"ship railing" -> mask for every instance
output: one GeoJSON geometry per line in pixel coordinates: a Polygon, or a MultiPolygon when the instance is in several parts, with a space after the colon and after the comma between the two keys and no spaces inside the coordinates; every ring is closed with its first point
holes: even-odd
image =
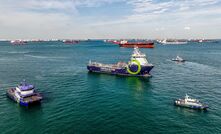
{"type": "Polygon", "coordinates": [[[96,62],[90,62],[89,65],[91,65],[103,67],[112,67],[114,65],[110,64],[104,64],[96,62]]]}
{"type": "MultiPolygon", "coordinates": [[[[104,68],[109,68],[116,69],[124,67],[126,67],[126,65],[122,64],[104,64],[96,62],[89,62],[89,65],[92,66],[96,66],[104,68]]],[[[126,64],[126,63],[125,62],[125,64],[126,64]]]]}

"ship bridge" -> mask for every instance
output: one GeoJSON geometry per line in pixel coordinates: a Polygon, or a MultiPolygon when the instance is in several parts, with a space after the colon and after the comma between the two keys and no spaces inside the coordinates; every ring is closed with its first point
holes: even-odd
{"type": "Polygon", "coordinates": [[[134,51],[132,55],[131,56],[131,60],[135,60],[139,61],[140,65],[148,65],[148,62],[145,54],[141,53],[137,47],[133,49],[135,50],[134,51]]]}

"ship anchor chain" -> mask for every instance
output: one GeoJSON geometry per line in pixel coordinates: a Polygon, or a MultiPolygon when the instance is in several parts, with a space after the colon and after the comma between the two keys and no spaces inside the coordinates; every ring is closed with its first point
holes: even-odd
{"type": "Polygon", "coordinates": [[[141,70],[141,66],[139,61],[134,59],[130,61],[127,67],[127,72],[130,74],[134,75],[138,74],[141,70]],[[139,67],[138,68],[136,72],[131,71],[129,67],[129,66],[132,62],[137,63],[135,64],[139,67]]]}

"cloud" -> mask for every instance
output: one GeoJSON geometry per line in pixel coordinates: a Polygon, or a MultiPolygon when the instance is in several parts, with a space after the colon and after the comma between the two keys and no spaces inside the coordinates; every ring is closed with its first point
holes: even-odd
{"type": "Polygon", "coordinates": [[[187,26],[185,28],[184,26],[184,30],[190,30],[191,28],[187,26]]]}
{"type": "MultiPolygon", "coordinates": [[[[141,37],[145,38],[146,37],[152,38],[156,37],[169,38],[192,38],[196,37],[197,38],[204,37],[212,38],[210,37],[216,38],[221,36],[217,33],[221,33],[215,29],[221,26],[221,20],[219,19],[221,15],[221,10],[219,4],[221,4],[218,0],[179,0],[175,1],[171,0],[164,2],[160,2],[149,0],[128,0],[127,4],[132,6],[132,13],[122,17],[122,19],[105,21],[99,20],[97,23],[91,24],[95,27],[100,27],[108,31],[110,30],[105,27],[110,27],[114,29],[122,30],[122,27],[126,27],[130,29],[130,31],[128,34],[132,31],[137,38],[141,37]],[[182,31],[184,30],[189,31],[188,33],[182,31]],[[187,23],[190,26],[186,26],[187,23]]],[[[114,32],[114,34],[119,34],[121,33],[114,32]]]]}
{"type": "Polygon", "coordinates": [[[102,37],[110,37],[115,35],[127,37],[137,36],[138,37],[150,35],[150,37],[169,35],[173,36],[175,35],[186,36],[182,33],[184,29],[189,31],[188,36],[195,35],[198,33],[204,33],[204,31],[208,31],[208,28],[216,30],[205,33],[207,34],[219,36],[221,33],[217,30],[221,25],[221,19],[219,19],[221,15],[221,11],[220,7],[221,3],[219,0],[168,0],[164,1],[148,0],[8,0],[6,1],[0,1],[0,38],[5,37],[17,38],[26,37],[39,37],[43,38],[56,37],[74,37],[79,38],[102,37]],[[106,12],[112,12],[117,9],[112,7],[114,6],[118,7],[115,15],[101,14],[100,12],[107,10],[106,12]],[[125,14],[121,14],[121,9],[127,9],[125,14]],[[94,11],[92,16],[89,11],[94,11]]]}
{"type": "Polygon", "coordinates": [[[137,14],[142,13],[163,13],[168,10],[169,10],[172,5],[172,1],[164,2],[159,3],[158,1],[158,3],[153,1],[154,0],[130,0],[126,3],[133,5],[131,6],[134,6],[134,10],[133,8],[134,13],[139,13],[137,14]]]}
{"type": "Polygon", "coordinates": [[[44,11],[60,11],[71,12],[76,11],[75,3],[72,1],[54,1],[56,0],[45,1],[39,0],[41,1],[32,0],[28,0],[30,1],[25,1],[24,5],[29,5],[26,7],[25,8],[29,10],[44,11]]]}
{"type": "MultiPolygon", "coordinates": [[[[126,4],[132,5],[132,14],[128,15],[122,17],[122,19],[106,21],[101,21],[95,24],[96,25],[109,25],[132,23],[149,23],[149,24],[153,22],[156,23],[163,23],[165,24],[170,23],[170,25],[181,23],[185,24],[187,20],[191,22],[190,23],[194,21],[199,21],[199,19],[201,19],[205,20],[205,18],[216,15],[221,15],[221,11],[220,6],[216,6],[216,3],[218,3],[218,0],[188,0],[182,1],[184,0],[179,0],[175,1],[171,0],[164,2],[158,2],[151,0],[128,0],[126,4]],[[205,4],[211,5],[215,5],[211,7],[209,6],[205,6],[205,4]]],[[[202,21],[200,22],[196,22],[199,23],[208,23],[208,21],[202,21]]]]}
{"type": "Polygon", "coordinates": [[[150,15],[155,14],[159,16],[163,14],[173,13],[175,14],[183,11],[192,10],[196,10],[207,7],[211,5],[214,5],[220,2],[219,0],[181,0],[175,0],[177,1],[171,0],[161,2],[152,0],[130,0],[126,3],[133,6],[133,11],[134,11],[132,15],[133,17],[137,15],[137,16],[141,16],[143,15],[147,16],[150,15]]]}
{"type": "Polygon", "coordinates": [[[157,28],[154,30],[159,31],[164,31],[166,29],[163,27],[159,27],[161,28],[157,28]]]}
{"type": "Polygon", "coordinates": [[[1,1],[0,3],[0,7],[2,8],[7,7],[5,8],[10,9],[17,12],[26,11],[31,11],[41,13],[43,12],[44,14],[48,12],[65,13],[73,13],[78,12],[78,9],[76,8],[83,7],[98,7],[103,5],[107,5],[115,2],[122,1],[120,0],[110,0],[112,1],[106,0],[18,0],[20,1],[13,0],[9,0],[7,1],[1,1]]]}

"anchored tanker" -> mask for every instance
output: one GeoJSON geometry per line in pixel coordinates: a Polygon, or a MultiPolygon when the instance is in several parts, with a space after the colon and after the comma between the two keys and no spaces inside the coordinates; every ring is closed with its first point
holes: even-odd
{"type": "Polygon", "coordinates": [[[129,48],[133,48],[135,46],[139,48],[154,48],[154,42],[150,41],[142,42],[129,42],[124,40],[124,41],[119,42],[119,46],[122,47],[129,48]]]}
{"type": "Polygon", "coordinates": [[[133,76],[147,77],[151,76],[150,73],[151,70],[154,66],[152,64],[148,63],[147,59],[145,54],[141,53],[138,48],[134,48],[133,54],[131,56],[131,60],[127,63],[123,62],[119,62],[116,64],[105,64],[94,62],[89,61],[89,63],[87,66],[87,68],[90,72],[103,73],[111,74],[116,75],[133,76]]]}

